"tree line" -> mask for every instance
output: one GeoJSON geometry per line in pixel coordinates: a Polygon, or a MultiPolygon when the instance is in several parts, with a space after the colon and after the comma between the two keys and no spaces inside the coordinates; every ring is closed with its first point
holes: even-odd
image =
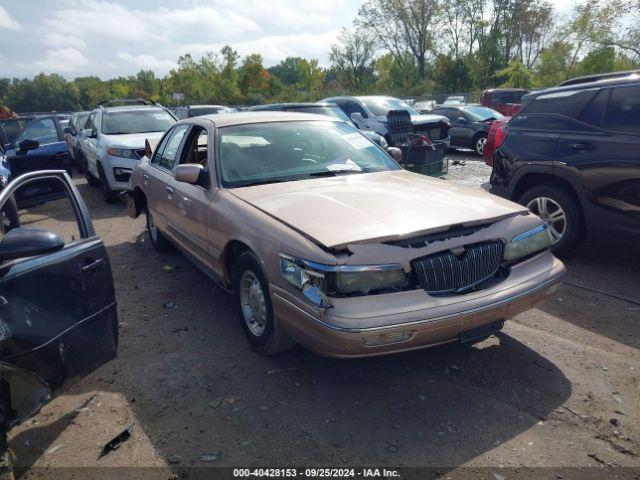
{"type": "Polygon", "coordinates": [[[493,87],[544,88],[575,76],[640,68],[640,0],[586,0],[576,6],[569,15],[559,17],[548,2],[541,0],[365,0],[351,28],[343,30],[329,52],[330,66],[323,69],[316,60],[289,56],[273,67],[265,68],[262,56],[256,53],[241,57],[230,45],[197,59],[186,53],[177,60],[177,67],[160,79],[152,70],[142,70],[133,76],[102,80],[95,76],[78,77],[70,81],[57,74],[40,74],[31,79],[0,78],[0,102],[19,112],[88,109],[105,99],[141,97],[175,106],[172,93],[184,93],[186,103],[241,105],[286,101],[313,101],[332,94],[388,94],[398,96],[428,96],[444,93],[474,92],[493,87]]]}

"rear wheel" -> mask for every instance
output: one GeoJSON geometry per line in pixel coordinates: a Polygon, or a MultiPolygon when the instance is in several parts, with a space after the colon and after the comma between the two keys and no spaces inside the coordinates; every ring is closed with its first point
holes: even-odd
{"type": "Polygon", "coordinates": [[[554,253],[562,254],[578,246],[583,239],[582,222],[579,208],[574,199],[561,188],[553,185],[542,185],[526,191],[519,199],[519,203],[527,207],[533,213],[537,215],[548,225],[552,241],[551,249],[554,253]]]}
{"type": "Polygon", "coordinates": [[[485,134],[481,134],[476,136],[475,136],[473,140],[473,146],[474,150],[478,155],[482,156],[483,154],[484,147],[486,143],[487,139],[487,135],[485,134]]]}
{"type": "Polygon", "coordinates": [[[145,209],[146,217],[147,229],[149,236],[150,241],[155,250],[162,252],[166,252],[172,249],[172,245],[168,239],[161,233],[156,224],[152,214],[147,207],[145,209]]]}
{"type": "Polygon", "coordinates": [[[99,180],[100,186],[104,199],[106,203],[116,203],[119,199],[117,192],[115,192],[110,188],[104,171],[101,164],[98,164],[98,171],[100,179],[99,180]]]}
{"type": "Polygon", "coordinates": [[[233,286],[243,330],[255,350],[266,355],[274,355],[290,349],[296,345],[295,341],[284,332],[274,317],[267,281],[257,259],[252,253],[247,251],[240,255],[235,266],[233,278],[233,286]]]}

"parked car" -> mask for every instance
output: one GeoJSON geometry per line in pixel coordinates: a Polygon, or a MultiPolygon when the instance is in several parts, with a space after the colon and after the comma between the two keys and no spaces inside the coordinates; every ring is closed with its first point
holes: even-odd
{"type": "Polygon", "coordinates": [[[436,100],[423,100],[421,101],[417,101],[413,104],[413,108],[419,112],[422,113],[431,113],[433,110],[437,105],[437,104],[436,100]]]}
{"type": "Polygon", "coordinates": [[[16,178],[0,193],[0,210],[2,214],[0,225],[0,297],[2,308],[0,323],[0,458],[5,455],[7,431],[32,416],[66,386],[115,357],[118,343],[118,321],[112,274],[105,246],[94,230],[88,210],[73,182],[65,171],[30,172],[16,178]],[[19,212],[17,218],[10,221],[5,214],[21,191],[41,182],[56,182],[64,197],[19,212]]]}
{"type": "Polygon", "coordinates": [[[493,109],[506,116],[514,116],[520,109],[523,96],[530,92],[525,89],[501,88],[496,88],[494,89],[489,89],[483,92],[481,103],[482,105],[493,109]]]}
{"type": "Polygon", "coordinates": [[[450,139],[450,146],[453,148],[472,148],[478,155],[482,156],[484,147],[490,127],[494,120],[504,118],[499,112],[479,105],[466,105],[462,106],[452,105],[444,105],[434,108],[433,113],[447,117],[451,123],[451,127],[449,131],[450,139]]]}
{"type": "Polygon", "coordinates": [[[84,164],[81,160],[81,154],[79,148],[79,137],[90,114],[89,111],[75,112],[71,117],[68,125],[64,130],[64,136],[68,147],[69,153],[75,166],[80,173],[84,173],[84,164]]]}
{"type": "Polygon", "coordinates": [[[622,76],[618,74],[579,81],[574,80],[568,85],[531,93],[524,97],[522,110],[501,128],[494,146],[491,191],[496,194],[519,202],[541,217],[549,226],[553,241],[553,250],[559,253],[570,251],[589,235],[604,234],[608,238],[637,242],[640,237],[640,155],[640,71],[622,76]]]}
{"type": "Polygon", "coordinates": [[[483,148],[483,159],[486,165],[493,167],[493,158],[495,150],[501,144],[504,139],[504,129],[502,127],[508,123],[512,117],[503,116],[502,118],[493,121],[489,130],[485,144],[483,148]]]}
{"type": "Polygon", "coordinates": [[[549,251],[548,227],[526,208],[474,188],[451,184],[401,169],[392,158],[347,123],[302,113],[245,112],[183,120],[171,128],[133,171],[125,197],[130,217],[146,214],[150,243],[160,252],[175,244],[204,272],[234,292],[240,320],[249,342],[259,351],[271,355],[292,347],[296,341],[321,354],[336,357],[357,357],[397,352],[457,341],[472,343],[501,329],[504,320],[529,308],[553,291],[565,268],[549,251]]]}
{"type": "MultiPolygon", "coordinates": [[[[305,102],[299,103],[284,103],[260,105],[252,106],[248,111],[283,111],[307,113],[312,113],[334,117],[351,124],[355,126],[353,122],[340,107],[333,103],[329,102],[317,102],[315,103],[305,102]]],[[[367,137],[383,148],[387,148],[388,144],[386,140],[383,136],[371,131],[363,130],[362,133],[367,137]]]]}
{"type": "MultiPolygon", "coordinates": [[[[19,133],[12,129],[13,141],[5,145],[5,156],[3,162],[3,175],[8,182],[24,173],[42,170],[56,170],[63,169],[70,173],[72,166],[67,145],[63,136],[63,129],[56,114],[34,117],[27,123],[21,124],[23,130],[19,133]]],[[[56,182],[43,182],[33,183],[30,188],[21,189],[17,197],[18,205],[22,207],[43,202],[50,198],[58,198],[62,193],[56,182]]],[[[9,139],[5,137],[3,141],[9,139]]]]}
{"type": "Polygon", "coordinates": [[[441,165],[438,171],[430,169],[429,175],[439,176],[446,173],[448,164],[446,158],[446,152],[449,145],[449,130],[450,122],[446,117],[439,115],[429,115],[421,114],[404,101],[393,97],[381,96],[361,96],[357,97],[334,97],[328,98],[322,101],[337,104],[352,120],[358,128],[367,131],[372,131],[385,137],[389,145],[393,145],[388,124],[388,112],[405,111],[409,113],[414,132],[427,138],[433,147],[434,153],[430,155],[429,163],[441,165]]]}
{"type": "Polygon", "coordinates": [[[175,115],[177,119],[181,119],[211,114],[228,113],[235,112],[236,110],[232,108],[226,106],[220,105],[187,105],[185,106],[180,106],[175,109],[175,115]]]}
{"type": "Polygon", "coordinates": [[[463,105],[467,104],[465,96],[453,95],[455,96],[448,96],[443,103],[443,105],[463,105]]]}
{"type": "Polygon", "coordinates": [[[145,139],[159,139],[167,129],[175,123],[176,119],[172,113],[160,105],[148,103],[119,106],[99,105],[88,117],[80,141],[81,156],[85,163],[85,175],[89,184],[93,186],[100,186],[106,203],[119,201],[119,192],[127,188],[131,171],[145,152],[145,139]]]}

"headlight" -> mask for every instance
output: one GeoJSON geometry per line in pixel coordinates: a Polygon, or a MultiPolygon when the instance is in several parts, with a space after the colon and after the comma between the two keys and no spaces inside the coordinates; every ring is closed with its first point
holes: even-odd
{"type": "Polygon", "coordinates": [[[522,233],[514,237],[511,241],[506,244],[504,252],[504,260],[511,261],[544,250],[550,247],[552,243],[548,225],[544,224],[522,233]]]}
{"type": "Polygon", "coordinates": [[[108,148],[107,153],[112,156],[131,159],[136,159],[138,158],[135,152],[136,151],[131,149],[113,148],[108,148]]]}
{"type": "Polygon", "coordinates": [[[400,264],[373,265],[345,265],[331,266],[294,258],[281,253],[280,258],[280,271],[283,278],[300,290],[311,300],[310,294],[318,295],[318,291],[331,296],[360,294],[365,295],[375,291],[386,290],[407,286],[406,274],[400,264]]]}

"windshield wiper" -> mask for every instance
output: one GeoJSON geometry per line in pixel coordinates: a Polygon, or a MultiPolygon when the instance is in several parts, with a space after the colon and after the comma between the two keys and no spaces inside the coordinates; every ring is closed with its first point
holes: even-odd
{"type": "Polygon", "coordinates": [[[317,172],[313,172],[308,175],[311,177],[326,177],[343,175],[350,174],[354,174],[365,173],[361,170],[345,169],[341,169],[339,170],[330,170],[317,172]]]}
{"type": "Polygon", "coordinates": [[[243,187],[263,185],[268,184],[279,183],[294,180],[293,178],[280,178],[278,179],[269,179],[257,180],[238,184],[233,186],[232,188],[239,188],[243,187]]]}

